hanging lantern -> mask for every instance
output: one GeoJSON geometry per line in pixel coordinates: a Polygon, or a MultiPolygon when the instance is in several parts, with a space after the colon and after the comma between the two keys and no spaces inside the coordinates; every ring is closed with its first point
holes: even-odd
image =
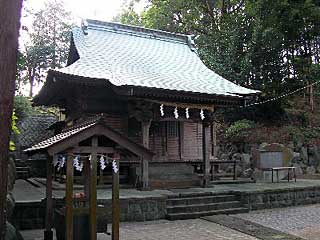
{"type": "Polygon", "coordinates": [[[163,118],[164,114],[164,107],[162,103],[160,106],[160,114],[163,118]]]}
{"type": "Polygon", "coordinates": [[[174,110],[174,115],[175,119],[178,119],[179,118],[178,109],[176,106],[174,110]]]}
{"type": "Polygon", "coordinates": [[[200,114],[201,121],[202,120],[206,119],[205,118],[204,112],[203,109],[201,109],[200,114]]]}
{"type": "Polygon", "coordinates": [[[189,112],[189,108],[187,108],[185,109],[186,119],[189,119],[190,117],[189,112]]]}

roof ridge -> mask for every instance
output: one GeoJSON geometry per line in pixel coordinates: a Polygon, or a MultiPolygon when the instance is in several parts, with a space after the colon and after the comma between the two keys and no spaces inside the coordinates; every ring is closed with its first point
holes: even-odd
{"type": "Polygon", "coordinates": [[[102,114],[97,114],[97,115],[90,117],[84,119],[79,122],[77,122],[73,125],[62,130],[61,133],[63,133],[74,130],[75,129],[84,127],[89,125],[92,124],[99,122],[100,120],[103,116],[102,114]]]}
{"type": "Polygon", "coordinates": [[[121,32],[129,34],[136,34],[140,36],[146,36],[151,37],[180,42],[187,44],[192,40],[193,35],[188,35],[179,33],[175,33],[156,29],[147,28],[139,26],[129,25],[120,23],[104,21],[89,19],[87,19],[85,20],[87,24],[82,26],[82,29],[85,33],[86,29],[86,28],[93,29],[100,29],[107,30],[115,32],[121,32]]]}

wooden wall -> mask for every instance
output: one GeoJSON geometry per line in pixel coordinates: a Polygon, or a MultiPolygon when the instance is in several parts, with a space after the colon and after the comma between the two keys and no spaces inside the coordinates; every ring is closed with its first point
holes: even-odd
{"type": "MultiPolygon", "coordinates": [[[[153,160],[159,162],[168,162],[201,161],[202,157],[202,123],[187,121],[164,121],[160,122],[153,122],[150,129],[150,137],[149,141],[150,149],[156,154],[153,160]]],[[[118,114],[104,114],[104,120],[107,125],[113,129],[128,137],[132,140],[142,145],[141,128],[141,123],[134,120],[130,123],[126,116],[118,114]]],[[[208,132],[207,133],[210,137],[210,128],[207,128],[208,132]]]]}

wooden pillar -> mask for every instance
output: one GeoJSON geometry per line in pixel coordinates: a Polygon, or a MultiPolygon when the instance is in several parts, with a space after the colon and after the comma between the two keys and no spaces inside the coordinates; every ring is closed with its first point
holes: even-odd
{"type": "Polygon", "coordinates": [[[178,131],[179,135],[179,154],[181,161],[184,157],[184,122],[180,122],[178,123],[179,127],[178,131]]]}
{"type": "Polygon", "coordinates": [[[208,143],[207,124],[204,122],[202,122],[202,148],[203,166],[203,180],[202,185],[203,187],[207,187],[210,180],[210,159],[208,155],[208,143]]]}
{"type": "Polygon", "coordinates": [[[46,189],[46,225],[44,235],[44,240],[53,240],[52,221],[53,223],[53,213],[52,194],[52,183],[53,163],[53,157],[48,155],[47,156],[47,170],[46,189]]]}
{"type": "Polygon", "coordinates": [[[117,173],[112,170],[113,174],[112,175],[112,240],[119,240],[119,233],[120,215],[120,211],[119,192],[119,173],[120,169],[119,160],[119,156],[118,154],[114,154],[114,158],[116,162],[118,169],[117,173]]]}
{"type": "Polygon", "coordinates": [[[96,231],[97,233],[97,188],[97,159],[97,155],[98,139],[95,135],[92,139],[92,150],[93,148],[91,155],[91,168],[90,189],[90,232],[91,240],[96,240],[97,238],[96,231]]]}
{"type": "MultiPolygon", "coordinates": [[[[149,175],[148,171],[149,159],[142,158],[141,161],[141,165],[142,189],[148,189],[149,187],[149,175]]],[[[152,121],[142,121],[142,137],[143,145],[145,148],[149,148],[149,133],[151,122],[152,121]]]]}
{"type": "Polygon", "coordinates": [[[217,156],[217,135],[216,126],[216,122],[213,121],[211,124],[211,128],[212,140],[212,155],[215,159],[217,156]]]}
{"type": "Polygon", "coordinates": [[[84,162],[84,166],[83,170],[84,169],[83,173],[84,183],[84,193],[87,201],[89,201],[90,191],[90,175],[91,177],[90,168],[90,161],[86,158],[85,158],[84,162]]]}
{"type": "Polygon", "coordinates": [[[68,155],[66,161],[67,168],[66,175],[66,240],[73,240],[73,164],[72,157],[68,155]]]}

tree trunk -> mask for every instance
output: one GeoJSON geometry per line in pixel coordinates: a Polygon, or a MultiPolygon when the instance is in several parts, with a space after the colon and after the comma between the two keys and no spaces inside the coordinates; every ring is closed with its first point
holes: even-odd
{"type": "Polygon", "coordinates": [[[22,4],[22,0],[0,0],[0,50],[0,106],[0,131],[1,135],[0,140],[0,211],[0,240],[4,239],[5,227],[5,212],[6,204],[7,186],[8,164],[8,157],[9,139],[11,127],[11,118],[13,106],[13,101],[15,86],[16,69],[18,45],[18,35],[20,24],[20,17],[22,4]]]}
{"type": "Polygon", "coordinates": [[[33,97],[33,93],[34,79],[34,70],[35,72],[34,68],[30,69],[29,68],[28,75],[30,87],[29,90],[29,97],[33,97]]]}

